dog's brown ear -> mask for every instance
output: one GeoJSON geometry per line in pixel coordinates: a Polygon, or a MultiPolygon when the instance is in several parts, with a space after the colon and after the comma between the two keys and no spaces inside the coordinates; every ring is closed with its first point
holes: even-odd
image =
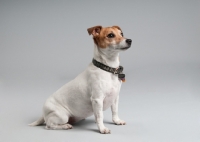
{"type": "Polygon", "coordinates": [[[89,35],[93,34],[91,35],[95,36],[99,35],[102,28],[102,26],[98,26],[100,25],[96,26],[95,26],[87,29],[89,35]]]}
{"type": "Polygon", "coordinates": [[[120,27],[115,25],[116,26],[111,26],[114,28],[116,28],[120,30],[121,31],[122,31],[120,27]]]}

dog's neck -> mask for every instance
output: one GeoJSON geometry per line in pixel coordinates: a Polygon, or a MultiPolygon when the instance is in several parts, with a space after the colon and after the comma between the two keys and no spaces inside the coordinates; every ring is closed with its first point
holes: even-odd
{"type": "Polygon", "coordinates": [[[94,59],[95,59],[100,62],[110,67],[115,68],[119,67],[119,52],[117,51],[111,51],[110,49],[106,48],[100,48],[96,46],[98,45],[94,45],[94,59]]]}

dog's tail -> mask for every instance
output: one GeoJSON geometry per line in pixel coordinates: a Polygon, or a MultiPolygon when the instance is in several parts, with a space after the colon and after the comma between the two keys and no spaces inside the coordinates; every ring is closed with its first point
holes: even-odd
{"type": "Polygon", "coordinates": [[[30,124],[27,125],[31,126],[37,126],[43,124],[45,122],[43,117],[41,117],[41,118],[34,122],[30,124]]]}

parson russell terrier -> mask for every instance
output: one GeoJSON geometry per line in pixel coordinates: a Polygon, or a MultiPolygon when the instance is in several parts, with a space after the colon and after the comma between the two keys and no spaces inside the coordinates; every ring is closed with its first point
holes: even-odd
{"type": "Polygon", "coordinates": [[[80,74],[73,80],[63,86],[52,95],[48,98],[43,107],[43,116],[38,120],[28,125],[35,126],[46,123],[46,129],[72,129],[72,124],[88,117],[94,114],[98,128],[101,133],[106,134],[110,133],[110,130],[104,126],[103,119],[103,111],[111,107],[112,113],[112,119],[115,124],[120,125],[124,125],[127,123],[120,119],[118,115],[118,108],[119,92],[122,84],[125,80],[125,75],[122,73],[123,67],[119,65],[119,52],[126,50],[131,47],[132,40],[124,37],[121,28],[117,26],[107,27],[95,26],[87,29],[88,33],[93,36],[94,43],[94,58],[85,71],[80,74]]]}

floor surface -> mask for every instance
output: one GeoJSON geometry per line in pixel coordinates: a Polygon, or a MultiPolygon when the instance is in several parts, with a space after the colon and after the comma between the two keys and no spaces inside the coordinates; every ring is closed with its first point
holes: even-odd
{"type": "Polygon", "coordinates": [[[104,120],[105,126],[111,129],[111,134],[104,135],[98,132],[93,116],[74,125],[73,130],[48,130],[44,129],[44,126],[31,127],[27,125],[40,117],[42,113],[42,106],[47,97],[69,80],[62,79],[52,80],[51,79],[41,80],[34,79],[2,80],[0,83],[0,95],[1,93],[0,106],[1,113],[0,122],[0,142],[82,142],[120,141],[133,142],[200,142],[200,88],[199,90],[200,78],[199,67],[194,65],[184,69],[184,70],[180,67],[173,67],[170,71],[170,67],[160,69],[145,70],[137,72],[127,74],[127,82],[123,84],[120,95],[119,113],[121,118],[127,122],[127,125],[123,126],[115,126],[112,122],[110,109],[104,112],[104,120]]]}

